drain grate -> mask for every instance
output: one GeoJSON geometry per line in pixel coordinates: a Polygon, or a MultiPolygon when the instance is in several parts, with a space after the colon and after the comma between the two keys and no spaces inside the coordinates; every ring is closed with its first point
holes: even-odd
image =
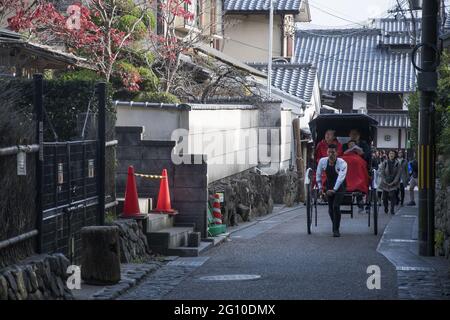
{"type": "Polygon", "coordinates": [[[210,281],[238,281],[249,280],[253,280],[261,278],[261,276],[260,275],[242,274],[234,274],[232,275],[224,275],[204,276],[199,278],[199,280],[210,281]]]}

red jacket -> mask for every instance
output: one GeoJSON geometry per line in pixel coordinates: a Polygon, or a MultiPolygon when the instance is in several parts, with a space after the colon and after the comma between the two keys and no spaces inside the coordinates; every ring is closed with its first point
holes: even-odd
{"type": "MultiPolygon", "coordinates": [[[[315,152],[315,159],[317,164],[319,160],[324,157],[327,157],[327,153],[328,145],[324,139],[317,144],[315,152]]],[[[337,147],[337,156],[341,156],[343,153],[342,146],[341,142],[340,144],[336,138],[333,142],[337,147]]]]}

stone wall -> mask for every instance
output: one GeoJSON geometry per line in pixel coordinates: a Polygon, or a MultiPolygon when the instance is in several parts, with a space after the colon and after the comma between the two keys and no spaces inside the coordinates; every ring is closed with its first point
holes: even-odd
{"type": "Polygon", "coordinates": [[[19,263],[0,270],[0,300],[72,300],[73,296],[71,292],[67,287],[66,282],[68,277],[67,268],[70,264],[69,260],[62,254],[55,254],[51,255],[40,255],[30,257],[19,263]]]}
{"type": "Polygon", "coordinates": [[[222,205],[222,212],[224,223],[231,226],[235,225],[243,221],[249,221],[256,217],[266,215],[272,212],[274,203],[279,204],[283,204],[289,207],[294,205],[298,200],[298,183],[297,172],[291,171],[281,172],[275,175],[265,176],[250,170],[219,180],[209,184],[208,190],[211,207],[214,193],[220,192],[224,192],[224,202],[222,205]]]}
{"type": "Polygon", "coordinates": [[[444,188],[437,182],[436,192],[435,209],[436,247],[436,255],[444,256],[448,259],[450,259],[450,204],[449,206],[450,198],[450,187],[444,188]]]}
{"type": "Polygon", "coordinates": [[[281,172],[275,175],[271,176],[270,175],[272,197],[275,204],[284,204],[289,207],[293,206],[297,202],[299,201],[298,189],[298,185],[299,181],[297,171],[288,170],[285,172],[281,172]]]}
{"type": "Polygon", "coordinates": [[[120,245],[120,257],[121,263],[134,263],[146,261],[150,259],[151,252],[148,246],[147,238],[142,230],[141,224],[138,224],[136,220],[130,219],[120,219],[113,222],[112,225],[119,227],[120,245]]]}

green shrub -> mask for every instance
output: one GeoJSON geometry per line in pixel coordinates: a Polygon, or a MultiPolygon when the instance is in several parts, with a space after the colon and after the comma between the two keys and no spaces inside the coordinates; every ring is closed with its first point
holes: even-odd
{"type": "Polygon", "coordinates": [[[141,81],[140,85],[141,91],[152,92],[157,91],[158,89],[159,84],[159,80],[152,70],[148,68],[142,67],[138,67],[138,71],[141,77],[141,81]]]}
{"type": "Polygon", "coordinates": [[[144,37],[146,33],[148,28],[147,27],[143,21],[137,22],[138,20],[139,18],[132,15],[125,15],[120,17],[118,25],[118,29],[125,32],[130,32],[134,24],[137,23],[133,32],[134,39],[138,40],[143,38],[144,37]]]}
{"type": "Polygon", "coordinates": [[[94,72],[96,71],[83,69],[81,70],[68,71],[63,73],[57,74],[56,78],[63,81],[100,81],[102,80],[101,76],[98,73],[94,72]]]}
{"type": "Polygon", "coordinates": [[[134,99],[134,101],[143,102],[148,102],[167,103],[180,103],[180,101],[177,97],[170,93],[160,92],[139,92],[134,99]]]}

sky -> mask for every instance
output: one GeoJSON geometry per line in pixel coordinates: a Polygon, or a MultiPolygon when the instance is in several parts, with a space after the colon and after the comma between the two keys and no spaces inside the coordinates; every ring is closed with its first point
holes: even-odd
{"type": "Polygon", "coordinates": [[[301,23],[300,28],[312,28],[316,29],[321,28],[340,27],[360,27],[365,24],[366,24],[369,18],[387,16],[387,10],[393,7],[398,2],[395,0],[308,0],[310,5],[311,15],[312,22],[308,23],[301,23]]]}

